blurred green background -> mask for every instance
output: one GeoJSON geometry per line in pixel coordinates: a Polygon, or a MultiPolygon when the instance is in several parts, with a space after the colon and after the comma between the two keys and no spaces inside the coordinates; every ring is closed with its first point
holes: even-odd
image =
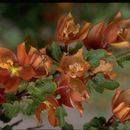
{"type": "Polygon", "coordinates": [[[71,12],[75,18],[78,23],[82,23],[85,20],[95,23],[104,19],[107,19],[111,17],[116,11],[120,10],[125,18],[126,18],[130,17],[129,9],[130,7],[130,3],[78,3],[52,3],[54,4],[46,3],[17,3],[18,4],[12,3],[0,3],[0,41],[1,45],[3,45],[7,47],[12,48],[16,47],[16,44],[23,41],[26,36],[29,35],[36,39],[39,44],[40,45],[50,43],[54,38],[56,26],[57,21],[60,16],[69,12],[71,12]]]}
{"type": "MultiPolygon", "coordinates": [[[[17,44],[23,41],[25,37],[29,35],[34,38],[37,42],[39,46],[42,46],[46,44],[50,44],[55,38],[55,34],[56,26],[58,19],[61,15],[66,14],[69,12],[73,13],[72,14],[75,18],[77,23],[81,23],[85,20],[86,20],[95,24],[96,23],[102,20],[104,20],[112,17],[117,11],[121,11],[124,18],[130,18],[130,3],[57,3],[53,4],[47,3],[32,3],[28,4],[0,3],[0,46],[2,46],[10,48],[13,50],[15,50],[17,44]]],[[[111,114],[111,100],[113,93],[114,92],[105,91],[104,94],[100,94],[95,92],[92,95],[90,101],[89,99],[89,103],[90,104],[86,103],[84,105],[86,109],[86,113],[85,117],[77,122],[78,119],[75,119],[73,124],[76,128],[80,128],[84,122],[85,122],[90,119],[94,116],[105,116],[109,118],[111,114]],[[79,122],[83,120],[83,123],[79,122]]],[[[118,74],[118,78],[117,79],[120,83],[121,84],[121,88],[126,88],[130,87],[130,83],[129,79],[130,73],[128,70],[130,69],[130,62],[126,64],[124,70],[119,67],[115,68],[118,74]]],[[[72,121],[75,112],[69,114],[68,120],[72,121]]]]}

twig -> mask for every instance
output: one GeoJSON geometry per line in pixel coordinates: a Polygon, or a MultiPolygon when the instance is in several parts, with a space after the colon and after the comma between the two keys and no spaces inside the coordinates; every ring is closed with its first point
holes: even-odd
{"type": "Polygon", "coordinates": [[[19,124],[24,120],[22,119],[12,124],[11,127],[13,127],[19,124]]]}
{"type": "Polygon", "coordinates": [[[105,125],[108,129],[116,120],[116,118],[113,114],[106,123],[105,125]]]}
{"type": "Polygon", "coordinates": [[[36,128],[40,128],[44,126],[42,124],[41,126],[37,126],[28,128],[25,130],[35,130],[36,128]]]}
{"type": "Polygon", "coordinates": [[[121,57],[126,56],[129,52],[130,54],[130,51],[125,51],[127,52],[124,52],[116,56],[117,59],[121,57]]]}
{"type": "Polygon", "coordinates": [[[31,95],[29,93],[28,94],[25,90],[21,92],[16,94],[16,97],[19,99],[22,97],[31,95]]]}
{"type": "Polygon", "coordinates": [[[64,51],[67,52],[68,52],[68,45],[65,44],[65,46],[64,51]]]}

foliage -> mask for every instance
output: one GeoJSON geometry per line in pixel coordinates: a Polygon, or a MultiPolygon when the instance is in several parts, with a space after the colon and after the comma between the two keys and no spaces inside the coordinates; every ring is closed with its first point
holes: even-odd
{"type": "MultiPolygon", "coordinates": [[[[125,36],[128,31],[129,19],[127,25],[122,19],[121,13],[117,12],[113,19],[105,24],[101,23],[91,26],[92,23],[86,21],[80,29],[79,25],[75,22],[71,13],[59,19],[56,31],[56,40],[50,44],[46,46],[43,45],[42,48],[38,46],[35,40],[30,37],[26,37],[24,41],[18,45],[16,53],[6,48],[0,47],[0,116],[0,120],[7,123],[21,112],[26,115],[35,115],[38,126],[42,124],[41,113],[45,110],[47,111],[49,124],[50,123],[53,127],[57,126],[64,130],[74,130],[73,126],[64,119],[68,116],[66,109],[65,111],[64,105],[75,109],[79,112],[81,116],[84,114],[84,108],[82,104],[84,101],[88,101],[91,96],[93,88],[97,92],[101,94],[106,90],[111,90],[110,92],[115,90],[119,87],[119,83],[116,80],[114,69],[114,62],[116,61],[121,66],[123,66],[123,63],[130,60],[129,51],[125,53],[115,56],[115,61],[110,61],[109,60],[112,55],[114,57],[113,52],[109,52],[111,48],[122,49],[130,47],[128,37],[125,36]],[[124,31],[120,32],[122,25],[124,31]],[[125,38],[121,39],[120,35],[125,38]],[[119,36],[119,32],[121,33],[119,36]]],[[[95,117],[83,126],[83,130],[109,130],[113,129],[117,130],[120,123],[124,123],[129,120],[130,103],[128,100],[130,93],[129,94],[130,89],[125,90],[117,90],[115,94],[112,99],[112,109],[113,115],[108,121],[103,117],[95,117]]],[[[5,130],[11,130],[13,126],[20,123],[15,123],[17,124],[7,125],[0,129],[5,130]]],[[[123,126],[123,130],[124,129],[128,128],[127,123],[123,126]]]]}

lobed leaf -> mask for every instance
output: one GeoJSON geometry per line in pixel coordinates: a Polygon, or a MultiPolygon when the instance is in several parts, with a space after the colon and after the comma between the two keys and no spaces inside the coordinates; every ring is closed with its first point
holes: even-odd
{"type": "Polygon", "coordinates": [[[8,116],[10,118],[16,117],[17,115],[20,111],[19,103],[16,101],[15,100],[14,104],[6,103],[2,104],[3,106],[4,112],[5,110],[6,116],[8,116]]]}
{"type": "Polygon", "coordinates": [[[69,47],[69,54],[74,54],[84,45],[82,43],[78,43],[74,46],[76,47],[69,47]]]}
{"type": "Polygon", "coordinates": [[[98,66],[99,66],[100,62],[100,61],[102,58],[106,58],[108,55],[107,51],[102,49],[92,50],[92,48],[89,52],[88,50],[87,56],[86,56],[88,61],[89,61],[90,64],[92,68],[94,68],[98,66]]]}
{"type": "Polygon", "coordinates": [[[47,47],[47,54],[53,59],[57,61],[60,61],[61,58],[63,53],[62,52],[59,44],[58,44],[54,42],[52,44],[47,47]]]}
{"type": "Polygon", "coordinates": [[[66,115],[67,117],[67,114],[65,110],[62,106],[59,106],[56,111],[56,116],[58,119],[59,126],[62,128],[63,127],[64,128],[66,124],[65,121],[64,117],[65,118],[66,115]]]}
{"type": "Polygon", "coordinates": [[[119,83],[117,81],[113,80],[105,79],[103,74],[99,73],[94,77],[93,76],[92,80],[89,80],[87,84],[87,87],[88,85],[89,89],[94,88],[97,92],[102,93],[103,93],[104,89],[115,90],[118,86],[119,88],[119,83]]]}
{"type": "Polygon", "coordinates": [[[64,126],[60,129],[65,130],[74,130],[73,125],[69,124],[70,123],[65,122],[64,126]]]}

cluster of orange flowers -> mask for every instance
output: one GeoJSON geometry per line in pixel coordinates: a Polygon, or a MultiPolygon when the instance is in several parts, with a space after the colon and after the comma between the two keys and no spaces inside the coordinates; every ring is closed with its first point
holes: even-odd
{"type": "MultiPolygon", "coordinates": [[[[48,109],[48,120],[52,126],[57,126],[58,122],[55,114],[57,107],[63,104],[69,107],[73,107],[79,111],[81,116],[83,115],[83,111],[82,102],[89,100],[90,94],[85,85],[87,79],[85,77],[87,72],[91,73],[92,76],[100,72],[103,73],[106,79],[115,79],[116,75],[113,71],[113,63],[109,62],[104,59],[100,60],[100,64],[97,68],[92,69],[88,61],[83,58],[83,50],[81,47],[75,54],[71,55],[64,53],[57,68],[58,73],[59,71],[59,76],[53,78],[57,85],[57,88],[54,95],[46,97],[46,100],[39,105],[36,110],[36,116],[38,123],[42,122],[40,115],[43,110],[48,109]],[[54,98],[58,95],[60,95],[60,99],[54,98]]],[[[102,48],[108,50],[110,46],[118,48],[130,48],[129,40],[129,36],[130,32],[128,27],[130,24],[130,19],[126,20],[122,19],[120,11],[112,19],[110,22],[106,23],[103,21],[95,25],[93,25],[86,21],[82,28],[80,28],[80,25],[75,23],[75,22],[70,12],[67,16],[63,16],[59,19],[56,32],[56,40],[62,43],[67,46],[74,42],[78,41],[82,41],[88,50],[93,49],[97,49],[102,48]]],[[[17,46],[17,54],[13,53],[10,49],[0,47],[0,93],[5,93],[16,92],[22,80],[30,81],[34,81],[41,77],[45,77],[49,76],[49,73],[53,64],[52,58],[47,55],[46,48],[38,49],[31,46],[29,50],[30,51],[26,51],[25,43],[22,43],[17,46]]],[[[129,101],[130,93],[130,89],[123,91],[118,90],[114,96],[112,102],[112,108],[113,112],[118,119],[122,122],[127,121],[125,120],[130,120],[130,99],[129,101]]],[[[0,105],[7,100],[0,96],[0,105]]]]}

